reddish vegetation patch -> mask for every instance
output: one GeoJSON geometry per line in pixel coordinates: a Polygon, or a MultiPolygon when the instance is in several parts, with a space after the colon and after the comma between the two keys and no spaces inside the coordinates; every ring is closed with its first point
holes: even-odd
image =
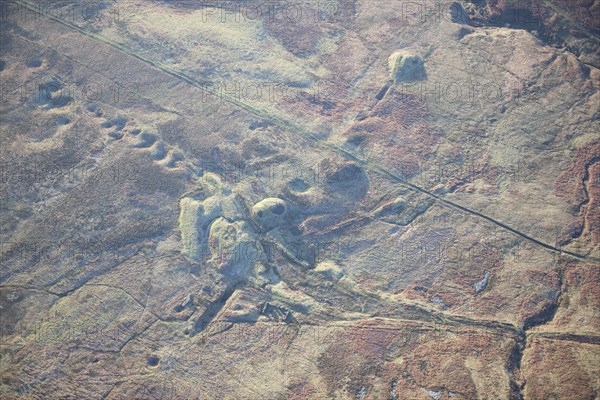
{"type": "Polygon", "coordinates": [[[314,398],[316,391],[313,385],[309,382],[304,380],[300,382],[293,385],[290,389],[289,396],[286,398],[289,400],[302,400],[314,398]]]}
{"type": "MultiPolygon", "coordinates": [[[[373,320],[345,328],[336,334],[330,346],[321,356],[319,362],[319,370],[331,397],[338,389],[355,396],[363,388],[367,399],[388,398],[391,392],[395,392],[398,398],[421,398],[423,388],[442,388],[445,397],[451,391],[460,398],[476,398],[479,394],[471,376],[474,367],[478,374],[487,375],[486,370],[493,365],[503,368],[504,364],[498,364],[498,360],[508,360],[513,343],[510,339],[481,331],[468,329],[452,332],[434,327],[400,326],[386,326],[373,320]]],[[[503,386],[503,382],[494,382],[499,387],[503,386]]],[[[495,379],[492,374],[489,379],[495,379]]]]}
{"type": "Polygon", "coordinates": [[[383,119],[392,120],[391,122],[399,123],[401,127],[405,128],[410,127],[416,124],[421,124],[427,113],[426,105],[424,100],[418,96],[411,94],[404,93],[391,89],[387,96],[372,110],[371,117],[378,117],[383,119]]]}
{"type": "MultiPolygon", "coordinates": [[[[520,0],[488,0],[484,10],[488,17],[494,19],[503,18],[503,20],[510,20],[515,21],[543,23],[546,29],[553,31],[564,30],[565,26],[560,24],[558,20],[558,14],[575,21],[585,29],[597,32],[600,30],[599,23],[597,17],[600,12],[600,3],[593,0],[553,0],[552,4],[557,8],[552,8],[545,5],[543,1],[537,0],[533,0],[528,2],[520,0]]],[[[572,34],[577,34],[577,27],[571,27],[572,34]]]]}
{"type": "Polygon", "coordinates": [[[600,140],[578,149],[576,156],[570,168],[563,173],[556,182],[555,193],[560,197],[565,199],[571,207],[574,213],[578,215],[579,219],[577,226],[573,227],[568,237],[563,238],[562,242],[567,242],[572,238],[576,238],[583,235],[596,244],[600,243],[600,187],[598,183],[600,179],[600,140]]]}
{"type": "Polygon", "coordinates": [[[397,375],[398,366],[389,360],[393,360],[397,354],[392,354],[398,351],[399,345],[405,339],[404,332],[383,327],[370,326],[367,322],[356,326],[345,327],[334,337],[331,345],[319,358],[319,370],[324,380],[329,394],[332,395],[337,389],[346,390],[351,393],[357,393],[363,386],[368,392],[372,391],[372,377],[386,377],[390,379],[387,383],[390,387],[392,383],[392,377],[397,375]]]}
{"type": "Polygon", "coordinates": [[[506,16],[512,10],[529,8],[533,12],[540,12],[540,3],[538,0],[534,0],[526,3],[519,0],[487,0],[487,4],[486,9],[487,13],[492,17],[506,16]]]}
{"type": "MultiPolygon", "coordinates": [[[[560,82],[568,82],[571,86],[580,88],[581,91],[589,90],[593,92],[600,82],[594,74],[590,74],[590,68],[580,62],[580,61],[574,54],[566,54],[566,55],[556,57],[554,61],[544,70],[541,77],[544,79],[553,80],[560,82]]],[[[549,99],[560,101],[560,97],[562,93],[558,92],[554,94],[549,94],[549,99]]]]}
{"type": "Polygon", "coordinates": [[[588,196],[589,198],[588,203],[585,207],[584,216],[584,227],[585,233],[589,232],[593,244],[597,244],[600,243],[600,159],[588,168],[587,186],[588,196]]]}
{"type": "Polygon", "coordinates": [[[566,12],[570,17],[576,20],[586,28],[596,32],[600,31],[600,19],[597,18],[600,13],[600,2],[592,0],[553,0],[553,3],[562,10],[566,12]]]}
{"type": "Polygon", "coordinates": [[[489,362],[489,365],[493,365],[498,354],[489,352],[490,338],[475,334],[463,335],[452,338],[441,337],[432,344],[430,341],[420,345],[405,358],[408,371],[420,387],[443,387],[450,391],[461,394],[467,398],[477,398],[477,391],[468,369],[464,365],[466,356],[478,357],[481,363],[489,362]]]}
{"type": "Polygon", "coordinates": [[[519,319],[519,323],[524,325],[526,328],[537,325],[543,324],[549,321],[554,314],[557,304],[557,297],[560,285],[560,279],[557,272],[552,272],[548,273],[540,271],[529,271],[524,281],[527,282],[535,282],[538,287],[556,288],[555,292],[545,293],[537,291],[532,292],[525,298],[521,304],[521,309],[523,313],[519,319]]]}
{"type": "Polygon", "coordinates": [[[526,353],[528,359],[525,366],[527,381],[525,388],[525,398],[534,399],[560,400],[565,399],[595,399],[594,383],[597,379],[598,370],[596,366],[594,371],[590,371],[586,365],[581,363],[579,353],[589,353],[590,362],[599,356],[597,345],[583,344],[559,340],[533,339],[527,347],[526,353]]]}
{"type": "Polygon", "coordinates": [[[371,90],[359,89],[356,83],[365,72],[369,69],[369,65],[373,62],[371,52],[364,45],[360,38],[349,32],[345,32],[340,44],[332,51],[321,52],[317,54],[319,64],[331,72],[325,77],[319,77],[316,81],[307,83],[308,86],[290,89],[282,102],[283,109],[295,115],[299,115],[306,119],[317,118],[327,124],[332,124],[336,125],[345,118],[346,113],[355,114],[364,108],[375,96],[379,88],[371,90]]]}
{"type": "Polygon", "coordinates": [[[263,19],[266,30],[274,37],[290,52],[298,57],[306,57],[314,52],[320,38],[324,34],[320,24],[315,21],[317,10],[304,7],[302,7],[303,11],[302,15],[291,15],[284,19],[288,23],[283,23],[282,18],[273,18],[271,17],[263,19]]]}
{"type": "Polygon", "coordinates": [[[587,265],[570,265],[565,272],[563,283],[563,293],[566,293],[561,302],[559,311],[551,324],[557,326],[561,326],[579,329],[589,327],[596,329],[600,324],[600,315],[596,312],[587,310],[594,310],[600,302],[600,268],[593,265],[585,264],[587,265]]]}
{"type": "Polygon", "coordinates": [[[600,268],[592,265],[584,265],[566,271],[564,279],[567,287],[584,291],[591,294],[590,304],[600,304],[600,268]]]}
{"type": "Polygon", "coordinates": [[[350,143],[360,143],[361,150],[372,152],[372,158],[397,171],[401,171],[406,178],[418,173],[421,167],[434,152],[439,139],[443,133],[430,127],[426,122],[427,108],[424,100],[414,95],[392,90],[376,105],[366,118],[356,123],[344,134],[350,143]]]}

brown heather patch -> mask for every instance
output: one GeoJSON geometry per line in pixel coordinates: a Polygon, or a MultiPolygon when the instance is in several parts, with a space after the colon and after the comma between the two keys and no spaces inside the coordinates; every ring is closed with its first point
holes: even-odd
{"type": "Polygon", "coordinates": [[[565,272],[563,284],[563,294],[560,305],[555,317],[550,324],[558,328],[565,328],[570,330],[597,331],[600,321],[600,316],[597,310],[597,305],[600,304],[600,267],[589,264],[583,265],[570,265],[565,272]]]}
{"type": "Polygon", "coordinates": [[[357,393],[362,386],[369,392],[372,388],[372,377],[382,377],[388,380],[387,385],[391,385],[392,379],[398,372],[396,364],[386,361],[395,359],[398,354],[392,354],[389,349],[394,349],[393,353],[399,352],[407,339],[406,332],[389,328],[372,326],[368,322],[350,327],[345,327],[335,336],[331,345],[319,358],[319,370],[324,380],[329,394],[333,394],[338,389],[345,389],[352,393],[357,393]]]}
{"type": "Polygon", "coordinates": [[[593,244],[597,244],[600,243],[600,162],[597,162],[589,167],[588,185],[587,183],[589,201],[584,216],[586,230],[590,234],[593,244]]]}
{"type": "Polygon", "coordinates": [[[321,24],[315,22],[315,17],[317,10],[305,5],[302,9],[302,17],[284,24],[281,18],[268,17],[263,20],[264,26],[269,34],[276,38],[289,52],[298,57],[305,57],[315,52],[318,43],[320,39],[324,34],[321,24]]]}
{"type": "Polygon", "coordinates": [[[362,138],[361,149],[370,153],[370,157],[390,168],[397,171],[402,171],[404,177],[410,177],[410,171],[418,172],[418,165],[425,165],[426,161],[434,152],[442,132],[431,127],[424,121],[427,114],[426,106],[423,100],[413,95],[398,93],[392,90],[378,103],[365,119],[354,124],[344,135],[348,140],[357,137],[362,138]]]}
{"type": "Polygon", "coordinates": [[[598,1],[590,0],[554,0],[553,3],[564,11],[570,16],[574,18],[582,24],[586,28],[595,30],[597,34],[600,29],[600,22],[597,17],[600,12],[600,4],[598,1]]]}
{"type": "Polygon", "coordinates": [[[415,380],[417,385],[424,387],[443,387],[450,391],[461,393],[468,398],[476,397],[476,388],[468,369],[465,365],[465,360],[468,356],[479,357],[485,353],[485,343],[483,339],[469,335],[452,338],[439,336],[432,340],[428,340],[420,344],[409,354],[405,358],[406,368],[411,377],[415,380]]]}
{"type": "Polygon", "coordinates": [[[598,360],[600,355],[597,345],[575,343],[567,341],[539,339],[534,339],[528,344],[523,367],[527,377],[527,382],[525,388],[525,398],[554,400],[571,399],[595,399],[594,394],[598,388],[598,360]]]}
{"type": "Polygon", "coordinates": [[[593,244],[600,243],[600,205],[600,186],[596,183],[600,178],[600,163],[598,159],[600,152],[600,141],[596,141],[578,149],[575,157],[570,167],[560,175],[555,184],[555,191],[556,195],[564,199],[571,207],[574,214],[578,214],[578,226],[574,228],[575,232],[582,231],[585,227],[591,238],[593,244]]]}
{"type": "MultiPolygon", "coordinates": [[[[557,299],[553,297],[551,298],[545,293],[534,292],[524,296],[520,304],[520,308],[522,313],[519,317],[519,324],[526,324],[536,325],[547,322],[547,319],[553,315],[553,309],[556,305],[557,299]]],[[[558,295],[559,285],[559,279],[558,272],[555,271],[547,273],[540,271],[528,271],[526,281],[536,282],[538,286],[551,288],[555,287],[558,295]]]]}
{"type": "Polygon", "coordinates": [[[313,385],[309,382],[305,380],[300,381],[300,382],[290,385],[289,392],[287,399],[290,400],[299,400],[314,399],[317,393],[313,385]]]}

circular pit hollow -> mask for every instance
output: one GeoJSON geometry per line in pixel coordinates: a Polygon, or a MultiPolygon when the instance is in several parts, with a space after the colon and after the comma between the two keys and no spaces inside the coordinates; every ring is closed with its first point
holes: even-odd
{"type": "Polygon", "coordinates": [[[355,147],[362,145],[365,140],[365,137],[361,135],[356,135],[354,136],[349,138],[346,142],[348,144],[355,147]]]}
{"type": "Polygon", "coordinates": [[[158,366],[160,361],[159,357],[155,355],[152,355],[148,357],[147,362],[148,366],[152,367],[156,367],[158,366]]]}
{"type": "Polygon", "coordinates": [[[124,135],[120,132],[116,131],[112,131],[107,135],[113,139],[118,140],[122,139],[124,135]]]}
{"type": "Polygon", "coordinates": [[[60,125],[66,125],[70,123],[71,122],[69,118],[65,116],[61,116],[57,119],[57,123],[60,125]]]}
{"type": "Polygon", "coordinates": [[[27,62],[27,66],[31,68],[38,68],[42,65],[42,61],[38,59],[33,59],[27,62]]]}
{"type": "Polygon", "coordinates": [[[271,210],[273,214],[277,215],[281,215],[285,213],[285,206],[281,204],[276,204],[271,210]]]}
{"type": "Polygon", "coordinates": [[[298,178],[295,179],[288,183],[290,184],[289,185],[290,189],[296,192],[303,193],[307,191],[310,187],[310,186],[307,182],[302,179],[298,178]]]}
{"type": "Polygon", "coordinates": [[[174,307],[174,311],[177,313],[179,313],[184,310],[184,306],[180,304],[181,305],[178,305],[174,307]]]}

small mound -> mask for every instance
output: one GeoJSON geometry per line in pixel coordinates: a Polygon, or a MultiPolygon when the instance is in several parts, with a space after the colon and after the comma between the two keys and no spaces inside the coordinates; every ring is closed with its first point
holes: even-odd
{"type": "Polygon", "coordinates": [[[167,156],[167,152],[163,143],[161,142],[157,142],[151,154],[151,158],[156,161],[162,160],[167,156]]]}
{"type": "Polygon", "coordinates": [[[210,225],[208,240],[208,245],[211,256],[210,261],[214,263],[215,267],[227,275],[240,277],[245,276],[252,268],[255,263],[259,261],[262,255],[260,243],[256,240],[256,236],[250,224],[245,221],[238,221],[230,222],[225,218],[219,217],[210,225]]]}
{"type": "Polygon", "coordinates": [[[69,94],[62,94],[63,84],[56,80],[51,80],[39,86],[38,93],[35,94],[34,103],[40,105],[45,105],[48,109],[55,108],[62,108],[69,104],[73,99],[69,94]]]}
{"type": "Polygon", "coordinates": [[[147,148],[152,146],[157,140],[157,136],[154,134],[148,132],[144,132],[140,134],[139,141],[130,147],[137,148],[147,148]]]}
{"type": "Polygon", "coordinates": [[[253,216],[257,219],[262,226],[266,228],[272,228],[279,225],[282,222],[282,218],[287,211],[287,206],[284,200],[277,198],[267,198],[253,205],[252,212],[253,216]]]}
{"type": "Polygon", "coordinates": [[[423,61],[421,57],[408,51],[396,51],[388,59],[390,74],[390,78],[395,82],[409,82],[418,81],[426,79],[426,74],[423,61]]]}
{"type": "Polygon", "coordinates": [[[341,268],[335,263],[330,261],[325,261],[320,263],[315,267],[314,271],[318,273],[328,280],[339,280],[345,275],[341,268]]]}

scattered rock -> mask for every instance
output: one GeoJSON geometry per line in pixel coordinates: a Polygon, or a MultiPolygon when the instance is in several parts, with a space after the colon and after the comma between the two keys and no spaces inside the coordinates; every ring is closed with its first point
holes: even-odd
{"type": "Polygon", "coordinates": [[[439,306],[443,310],[447,308],[447,306],[443,300],[439,297],[434,295],[431,297],[431,301],[435,304],[439,306]]]}
{"type": "Polygon", "coordinates": [[[424,389],[424,392],[430,397],[435,400],[440,400],[441,398],[442,392],[440,391],[428,390],[424,389]]]}
{"type": "Polygon", "coordinates": [[[363,386],[359,389],[358,393],[358,397],[360,400],[364,400],[366,397],[367,392],[365,387],[363,386]]]}
{"type": "Polygon", "coordinates": [[[391,385],[390,396],[390,398],[394,400],[397,399],[398,393],[397,395],[398,383],[396,380],[394,380],[391,385]]]}
{"type": "Polygon", "coordinates": [[[194,296],[191,294],[190,294],[185,298],[187,299],[180,304],[179,304],[175,307],[174,311],[178,313],[182,311],[188,307],[188,306],[193,304],[193,300],[194,296]]]}
{"type": "Polygon", "coordinates": [[[490,275],[490,272],[486,272],[484,278],[480,281],[476,283],[475,282],[474,288],[475,286],[476,293],[479,293],[486,289],[491,273],[490,275]]]}
{"type": "Polygon", "coordinates": [[[260,314],[265,317],[269,320],[274,321],[279,321],[287,323],[297,322],[292,313],[288,308],[278,305],[265,302],[260,308],[260,314]]]}

